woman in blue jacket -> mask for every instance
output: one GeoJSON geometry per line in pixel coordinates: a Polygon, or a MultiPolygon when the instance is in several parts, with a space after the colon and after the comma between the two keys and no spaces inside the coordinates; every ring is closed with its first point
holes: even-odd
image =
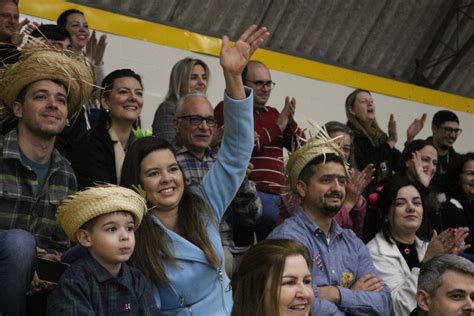
{"type": "Polygon", "coordinates": [[[251,26],[241,36],[233,47],[228,47],[228,37],[223,38],[220,60],[226,84],[226,90],[224,98],[226,126],[223,140],[217,160],[204,178],[200,186],[192,189],[185,187],[183,174],[178,166],[172,146],[167,142],[156,137],[143,138],[135,142],[127,152],[122,171],[122,186],[140,185],[145,191],[151,208],[136,235],[137,243],[131,263],[141,270],[154,284],[156,288],[155,298],[162,314],[183,315],[230,315],[232,307],[232,297],[229,279],[225,273],[223,252],[218,227],[222,215],[243,181],[253,148],[253,96],[251,90],[244,88],[241,77],[241,73],[253,53],[269,34],[264,27],[257,30],[256,26],[251,26]]]}

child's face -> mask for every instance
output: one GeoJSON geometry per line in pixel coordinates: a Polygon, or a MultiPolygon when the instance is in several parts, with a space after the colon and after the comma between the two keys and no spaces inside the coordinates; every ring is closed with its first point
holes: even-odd
{"type": "Polygon", "coordinates": [[[135,244],[134,227],[134,218],[130,213],[124,212],[116,212],[114,213],[106,214],[99,217],[93,227],[89,235],[90,246],[89,249],[94,258],[106,268],[110,268],[127,261],[133,252],[135,244]]]}

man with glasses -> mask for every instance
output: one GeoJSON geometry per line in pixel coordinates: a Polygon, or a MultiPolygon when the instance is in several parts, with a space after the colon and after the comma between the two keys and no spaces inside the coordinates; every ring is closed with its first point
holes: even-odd
{"type": "Polygon", "coordinates": [[[442,110],[435,113],[432,122],[432,137],[428,138],[438,150],[438,163],[436,173],[432,183],[439,183],[441,175],[445,174],[449,165],[459,154],[454,150],[453,146],[462,131],[459,127],[459,120],[457,116],[454,112],[447,110],[442,110]]]}
{"type": "MultiPolygon", "coordinates": [[[[201,93],[191,93],[184,96],[179,100],[175,114],[174,125],[176,130],[177,160],[185,176],[185,181],[188,186],[200,184],[203,178],[217,158],[217,152],[211,148],[211,142],[214,135],[217,122],[214,116],[213,108],[205,95],[201,93]]],[[[261,213],[261,204],[253,183],[245,179],[235,197],[229,206],[224,216],[220,225],[220,232],[226,258],[226,270],[231,276],[233,257],[231,253],[236,254],[245,249],[236,249],[231,226],[238,225],[241,230],[250,225],[254,225],[255,217],[261,213]]]]}
{"type": "MultiPolygon", "coordinates": [[[[293,143],[303,134],[294,120],[296,102],[294,98],[286,97],[281,113],[275,108],[267,105],[272,90],[275,86],[268,68],[262,63],[258,61],[250,61],[242,74],[244,84],[253,89],[254,93],[254,130],[255,134],[254,149],[251,161],[254,167],[249,176],[250,180],[255,181],[263,207],[263,214],[256,228],[257,240],[263,240],[273,230],[279,220],[279,215],[282,204],[281,193],[286,183],[283,173],[283,148],[291,150],[293,143]]],[[[224,125],[223,118],[223,104],[219,104],[215,109],[215,113],[219,126],[224,125]]]]}

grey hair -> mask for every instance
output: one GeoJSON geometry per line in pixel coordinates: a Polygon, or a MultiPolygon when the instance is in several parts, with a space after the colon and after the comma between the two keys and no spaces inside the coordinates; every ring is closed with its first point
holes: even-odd
{"type": "Polygon", "coordinates": [[[179,99],[178,102],[175,113],[175,118],[176,118],[182,115],[183,111],[184,105],[187,101],[194,98],[198,98],[203,99],[209,102],[207,97],[204,93],[198,92],[194,92],[186,94],[179,99]]]}
{"type": "Polygon", "coordinates": [[[340,132],[344,133],[348,135],[353,139],[353,133],[352,129],[345,124],[342,123],[337,121],[329,121],[322,127],[326,128],[327,133],[330,134],[336,132],[340,132]]]}
{"type": "Polygon", "coordinates": [[[452,271],[467,275],[474,278],[474,263],[460,256],[451,254],[446,255],[441,255],[434,258],[423,264],[420,270],[418,281],[418,290],[423,290],[432,296],[441,285],[441,277],[447,270],[452,271]]]}
{"type": "Polygon", "coordinates": [[[188,57],[177,62],[173,67],[170,75],[168,91],[165,98],[167,100],[178,100],[182,97],[181,94],[181,86],[184,84],[188,84],[192,71],[193,67],[196,65],[200,65],[204,68],[208,83],[210,79],[210,72],[209,68],[205,62],[199,59],[195,59],[188,57]]]}

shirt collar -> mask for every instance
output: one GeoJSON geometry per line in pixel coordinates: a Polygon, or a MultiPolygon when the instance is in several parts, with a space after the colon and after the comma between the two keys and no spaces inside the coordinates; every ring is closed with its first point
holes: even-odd
{"type": "MultiPolygon", "coordinates": [[[[20,161],[26,168],[26,164],[23,163],[21,159],[20,148],[18,142],[18,133],[16,128],[15,128],[4,136],[3,157],[7,159],[15,159],[20,161]]],[[[60,162],[64,159],[57,150],[56,148],[53,148],[52,157],[51,170],[56,170],[60,162]]]]}
{"type": "Polygon", "coordinates": [[[210,147],[206,148],[204,155],[202,159],[199,159],[184,146],[182,145],[177,145],[176,148],[176,154],[178,155],[182,154],[186,154],[190,155],[195,158],[199,160],[206,160],[206,158],[209,158],[216,159],[216,151],[213,151],[210,147]]]}
{"type": "MultiPolygon", "coordinates": [[[[303,209],[301,205],[295,215],[296,216],[302,221],[308,230],[309,231],[314,235],[315,235],[321,232],[324,236],[324,233],[320,227],[314,222],[304,209],[303,209]]],[[[342,234],[343,233],[343,229],[338,225],[334,219],[331,220],[330,237],[331,239],[342,234]]]]}
{"type": "Polygon", "coordinates": [[[129,288],[132,283],[132,278],[130,268],[124,263],[122,263],[120,272],[116,278],[98,262],[88,253],[84,260],[89,269],[99,283],[103,283],[110,280],[114,280],[119,283],[129,288]]]}

